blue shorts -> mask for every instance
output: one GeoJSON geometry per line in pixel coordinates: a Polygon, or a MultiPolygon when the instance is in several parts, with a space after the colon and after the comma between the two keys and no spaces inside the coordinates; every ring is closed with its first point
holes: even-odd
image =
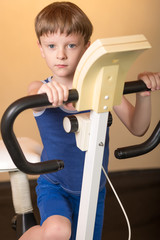
{"type": "MultiPolygon", "coordinates": [[[[79,210],[80,196],[72,194],[67,192],[59,185],[55,185],[48,181],[44,178],[41,175],[38,180],[38,184],[36,188],[37,195],[37,199],[38,207],[40,212],[41,220],[41,224],[49,217],[55,215],[59,215],[63,216],[67,218],[71,221],[72,227],[72,235],[70,239],[71,240],[75,240],[76,236],[76,232],[78,215],[79,210]]],[[[94,232],[94,236],[93,240],[100,240],[101,238],[102,231],[103,225],[104,211],[104,207],[106,191],[105,187],[100,191],[99,196],[97,208],[95,227],[94,232]]]]}

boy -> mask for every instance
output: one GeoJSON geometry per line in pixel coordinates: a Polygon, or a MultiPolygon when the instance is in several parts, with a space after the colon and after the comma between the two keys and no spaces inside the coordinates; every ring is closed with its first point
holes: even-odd
{"type": "MultiPolygon", "coordinates": [[[[79,150],[76,146],[74,134],[67,134],[63,129],[62,123],[64,116],[76,113],[76,111],[71,104],[63,105],[63,101],[66,101],[68,97],[68,89],[72,89],[72,83],[75,70],[80,58],[89,46],[93,28],[91,22],[81,9],[72,3],[68,2],[55,2],[46,7],[36,16],[35,27],[38,40],[38,45],[42,55],[53,74],[53,76],[42,82],[35,82],[31,83],[28,90],[29,94],[35,94],[46,93],[53,106],[52,108],[44,108],[34,109],[34,113],[39,129],[44,147],[41,158],[42,161],[53,159],[62,159],[65,165],[64,169],[55,173],[45,174],[39,177],[37,188],[36,187],[39,208],[41,217],[41,226],[36,226],[28,230],[19,240],[62,240],[75,239],[80,196],[81,185],[85,153],[79,150]]],[[[114,110],[125,125],[135,135],[143,135],[149,126],[150,120],[150,97],[148,93],[143,93],[137,94],[137,102],[134,108],[124,97],[120,106],[115,106],[114,110]]],[[[100,240],[102,231],[105,194],[105,180],[102,174],[98,202],[96,220],[94,234],[94,240],[100,240]]],[[[108,137],[107,135],[103,162],[107,170],[108,156],[108,137]]],[[[154,76],[151,82],[148,78],[145,84],[153,90],[157,88],[157,83],[154,76]]]]}

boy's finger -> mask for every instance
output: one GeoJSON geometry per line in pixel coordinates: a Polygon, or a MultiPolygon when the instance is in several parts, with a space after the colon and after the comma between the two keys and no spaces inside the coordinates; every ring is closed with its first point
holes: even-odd
{"type": "Polygon", "coordinates": [[[51,89],[47,86],[44,86],[47,84],[43,85],[42,86],[38,91],[38,94],[46,93],[49,101],[51,104],[53,101],[53,97],[51,89]]]}

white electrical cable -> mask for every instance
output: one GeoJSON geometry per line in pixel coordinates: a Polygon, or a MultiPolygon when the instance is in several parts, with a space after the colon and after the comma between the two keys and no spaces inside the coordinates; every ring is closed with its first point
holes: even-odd
{"type": "Polygon", "coordinates": [[[127,223],[128,229],[128,240],[132,239],[131,238],[131,229],[128,217],[120,200],[111,182],[104,168],[103,167],[102,165],[102,169],[106,177],[106,178],[110,185],[112,189],[113,193],[114,193],[121,208],[125,217],[127,223]]]}

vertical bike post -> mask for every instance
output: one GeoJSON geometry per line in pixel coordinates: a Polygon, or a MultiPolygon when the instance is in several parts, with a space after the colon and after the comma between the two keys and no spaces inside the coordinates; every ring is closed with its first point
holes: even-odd
{"type": "Polygon", "coordinates": [[[101,171],[105,141],[106,132],[108,117],[108,112],[104,113],[96,113],[95,111],[91,111],[90,118],[91,123],[90,130],[90,134],[89,147],[87,153],[86,151],[84,170],[83,175],[82,192],[81,197],[81,201],[79,213],[79,218],[77,230],[77,235],[76,240],[88,239],[93,239],[93,232],[95,220],[95,215],[98,197],[100,177],[101,177],[101,171]],[[85,205],[82,204],[85,203],[85,205]]]}

